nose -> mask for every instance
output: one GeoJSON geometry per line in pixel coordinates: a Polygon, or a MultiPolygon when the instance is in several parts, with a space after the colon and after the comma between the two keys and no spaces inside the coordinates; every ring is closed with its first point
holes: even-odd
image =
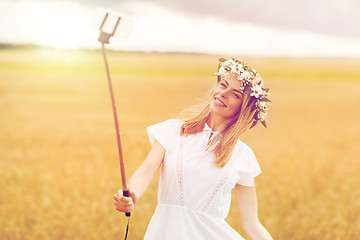
{"type": "Polygon", "coordinates": [[[230,91],[230,89],[225,89],[220,92],[220,96],[224,98],[227,98],[230,91]]]}

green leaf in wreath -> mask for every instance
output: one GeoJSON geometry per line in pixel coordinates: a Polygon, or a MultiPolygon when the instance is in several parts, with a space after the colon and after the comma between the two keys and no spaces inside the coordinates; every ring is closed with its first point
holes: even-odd
{"type": "Polygon", "coordinates": [[[250,128],[250,129],[254,127],[257,123],[259,121],[255,120],[254,120],[250,128]]]}
{"type": "Polygon", "coordinates": [[[261,101],[269,102],[273,102],[269,99],[267,98],[262,98],[261,101]]]}

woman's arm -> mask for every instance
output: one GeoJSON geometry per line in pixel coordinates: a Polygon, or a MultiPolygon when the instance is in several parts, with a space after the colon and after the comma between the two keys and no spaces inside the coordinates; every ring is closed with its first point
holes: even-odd
{"type": "Polygon", "coordinates": [[[239,211],[242,224],[244,231],[254,240],[271,240],[272,238],[270,235],[260,222],[258,218],[258,207],[255,186],[249,187],[244,186],[236,184],[235,188],[235,192],[239,211]]]}
{"type": "Polygon", "coordinates": [[[129,193],[130,197],[124,197],[122,194],[122,190],[119,190],[114,196],[114,201],[115,209],[122,212],[128,212],[132,211],[139,198],[143,195],[146,190],[154,177],[160,166],[164,158],[165,150],[162,145],[155,140],[154,144],[146,158],[142,164],[134,173],[130,179],[129,184],[129,193]]]}

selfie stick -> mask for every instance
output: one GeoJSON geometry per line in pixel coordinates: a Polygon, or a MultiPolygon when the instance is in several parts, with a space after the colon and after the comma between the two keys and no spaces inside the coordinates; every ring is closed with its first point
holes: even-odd
{"type": "MultiPolygon", "coordinates": [[[[106,54],[105,44],[108,44],[109,42],[110,37],[114,36],[115,32],[121,19],[120,15],[118,18],[112,33],[108,33],[103,31],[103,27],[107,19],[109,14],[107,12],[104,18],[100,27],[100,34],[98,40],[99,41],[101,42],[102,46],[102,51],[105,63],[106,70],[107,74],[110,93],[111,97],[113,112],[116,131],[117,142],[118,148],[120,167],[121,175],[122,179],[123,195],[127,197],[129,197],[129,193],[126,181],[125,168],[123,158],[121,142],[120,133],[118,123],[116,107],[113,91],[112,86],[109,70],[107,61],[106,54]]],[[[128,217],[130,217],[130,212],[129,212],[124,214],[128,217]]]]}

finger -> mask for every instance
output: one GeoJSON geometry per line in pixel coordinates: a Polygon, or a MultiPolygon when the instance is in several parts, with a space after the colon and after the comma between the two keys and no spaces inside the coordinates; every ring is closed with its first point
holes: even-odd
{"type": "Polygon", "coordinates": [[[113,197],[114,200],[121,201],[119,200],[123,197],[121,196],[119,196],[116,194],[114,194],[113,197]]]}
{"type": "Polygon", "coordinates": [[[124,196],[124,192],[122,192],[124,191],[120,189],[120,191],[119,189],[117,193],[119,196],[123,196],[127,198],[130,198],[132,196],[133,192],[129,189],[128,188],[129,194],[129,196],[127,197],[128,196],[124,196]]]}
{"type": "Polygon", "coordinates": [[[121,202],[122,206],[126,207],[130,207],[134,205],[132,201],[127,201],[129,202],[121,202]]]}
{"type": "Polygon", "coordinates": [[[133,200],[131,198],[127,198],[127,197],[122,196],[118,198],[113,199],[115,200],[121,204],[127,205],[132,204],[133,204],[133,200]]]}
{"type": "Polygon", "coordinates": [[[132,199],[123,199],[117,200],[119,199],[114,198],[114,205],[116,205],[120,207],[131,207],[134,205],[134,201],[133,203],[132,199]]]}
{"type": "Polygon", "coordinates": [[[122,206],[115,203],[114,202],[115,208],[116,210],[122,212],[130,212],[134,209],[134,205],[128,206],[122,206]]]}
{"type": "Polygon", "coordinates": [[[125,209],[125,207],[123,205],[119,204],[116,202],[114,202],[114,206],[116,210],[120,211],[124,211],[125,209]]]}
{"type": "Polygon", "coordinates": [[[123,196],[122,194],[118,194],[120,193],[118,192],[114,194],[113,197],[115,199],[119,201],[126,201],[124,200],[129,201],[130,201],[131,198],[129,197],[123,196]]]}
{"type": "Polygon", "coordinates": [[[123,190],[119,189],[117,192],[118,196],[123,196],[123,190]]]}

